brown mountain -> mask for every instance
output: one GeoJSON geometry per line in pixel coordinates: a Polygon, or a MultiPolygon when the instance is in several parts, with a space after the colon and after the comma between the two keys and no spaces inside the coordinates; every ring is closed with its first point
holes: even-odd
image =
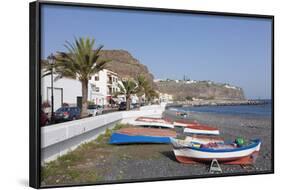
{"type": "Polygon", "coordinates": [[[151,74],[146,66],[142,64],[136,59],[128,52],[124,50],[102,50],[101,53],[101,57],[99,58],[109,60],[111,61],[107,63],[106,68],[112,71],[117,73],[120,77],[125,78],[137,78],[135,77],[141,74],[145,76],[150,83],[154,85],[153,80],[153,75],[151,74]]]}
{"type": "Polygon", "coordinates": [[[233,100],[241,100],[245,99],[244,97],[244,93],[242,88],[232,86],[228,84],[224,84],[216,83],[209,81],[185,81],[167,80],[157,81],[156,83],[160,92],[167,93],[173,95],[174,100],[178,100],[182,101],[184,100],[188,100],[192,98],[207,99],[233,100]]]}

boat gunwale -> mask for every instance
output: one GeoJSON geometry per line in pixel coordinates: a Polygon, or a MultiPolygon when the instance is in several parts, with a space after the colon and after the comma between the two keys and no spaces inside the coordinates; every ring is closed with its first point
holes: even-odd
{"type": "Polygon", "coordinates": [[[177,150],[182,149],[189,149],[202,152],[220,153],[236,152],[245,150],[254,148],[255,147],[259,147],[257,146],[261,145],[261,141],[258,139],[250,141],[253,142],[253,143],[243,147],[239,147],[231,149],[230,148],[224,149],[218,149],[208,148],[192,147],[188,146],[184,147],[174,147],[176,146],[172,147],[177,150]]]}
{"type": "Polygon", "coordinates": [[[199,125],[191,125],[186,127],[186,128],[199,130],[212,131],[219,131],[219,129],[215,127],[210,127],[212,126],[197,124],[199,125]]]}

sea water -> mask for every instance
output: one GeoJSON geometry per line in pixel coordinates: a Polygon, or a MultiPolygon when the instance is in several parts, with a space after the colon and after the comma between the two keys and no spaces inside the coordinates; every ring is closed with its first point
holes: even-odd
{"type": "Polygon", "coordinates": [[[181,110],[195,112],[214,113],[219,114],[238,115],[252,116],[256,116],[260,117],[261,116],[270,117],[272,113],[272,105],[271,100],[267,100],[265,104],[255,105],[241,105],[221,106],[208,106],[188,107],[184,107],[180,108],[181,110]]]}

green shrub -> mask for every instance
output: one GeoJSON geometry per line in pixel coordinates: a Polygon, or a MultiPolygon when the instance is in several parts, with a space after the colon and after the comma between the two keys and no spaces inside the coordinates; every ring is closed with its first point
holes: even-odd
{"type": "Polygon", "coordinates": [[[193,97],[189,96],[186,96],[185,99],[191,101],[193,100],[193,97]]]}

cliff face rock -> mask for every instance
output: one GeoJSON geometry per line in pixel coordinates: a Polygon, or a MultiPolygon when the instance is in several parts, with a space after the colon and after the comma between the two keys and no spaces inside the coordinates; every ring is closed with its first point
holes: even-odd
{"type": "Polygon", "coordinates": [[[111,61],[107,63],[106,68],[112,71],[117,73],[121,78],[135,78],[139,75],[141,74],[145,76],[150,83],[151,85],[156,86],[153,82],[153,75],[151,74],[146,66],[142,64],[136,59],[128,52],[123,50],[102,50],[101,53],[101,57],[99,58],[109,60],[111,61]]]}
{"type": "Polygon", "coordinates": [[[173,95],[174,100],[184,101],[185,100],[189,100],[193,98],[204,99],[209,99],[232,100],[244,100],[244,94],[242,88],[231,86],[227,84],[222,84],[216,83],[209,81],[176,81],[172,80],[168,81],[167,80],[163,81],[159,81],[155,83],[158,87],[159,91],[163,93],[167,93],[173,95]]]}
{"type": "Polygon", "coordinates": [[[243,91],[241,88],[228,85],[224,84],[220,84],[209,81],[186,81],[168,80],[164,80],[155,82],[153,81],[154,77],[150,72],[146,66],[142,64],[136,59],[128,52],[124,50],[102,50],[100,59],[105,59],[111,61],[107,63],[106,68],[112,71],[117,73],[121,78],[135,78],[140,74],[144,75],[153,87],[160,92],[170,94],[174,96],[174,100],[185,100],[193,98],[208,99],[219,99],[244,100],[244,95],[243,91]]]}

